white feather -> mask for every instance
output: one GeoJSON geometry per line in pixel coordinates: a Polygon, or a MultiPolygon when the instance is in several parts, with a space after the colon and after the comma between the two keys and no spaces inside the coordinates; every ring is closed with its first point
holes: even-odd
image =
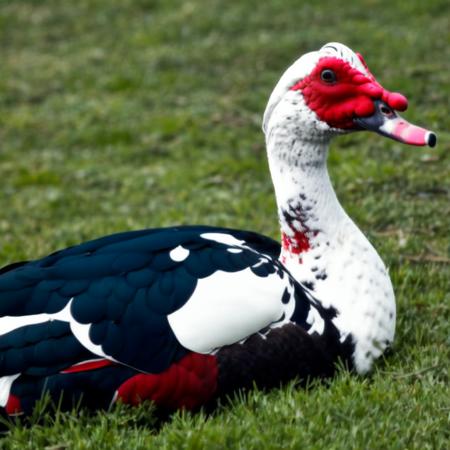
{"type": "Polygon", "coordinates": [[[0,377],[0,407],[5,407],[8,401],[10,393],[11,388],[13,383],[20,375],[20,373],[18,374],[0,377]]]}
{"type": "Polygon", "coordinates": [[[278,321],[285,314],[284,324],[288,322],[295,307],[293,297],[287,304],[283,304],[281,300],[284,290],[290,287],[285,276],[283,280],[276,274],[272,274],[266,277],[259,277],[248,268],[236,273],[218,271],[209,277],[199,280],[195,291],[187,303],[181,308],[168,316],[168,321],[178,340],[184,347],[199,353],[209,353],[218,347],[235,343],[278,321]]]}
{"type": "Polygon", "coordinates": [[[81,324],[74,319],[71,313],[72,298],[63,309],[56,313],[50,314],[45,314],[45,313],[23,316],[4,316],[0,318],[0,336],[19,328],[30,325],[48,322],[57,320],[69,323],[72,332],[75,337],[86,349],[99,356],[115,361],[112,357],[103,352],[101,345],[97,345],[92,342],[89,335],[91,324],[81,324]]]}
{"type": "Polygon", "coordinates": [[[172,260],[178,262],[180,262],[184,260],[188,257],[190,252],[186,249],[180,245],[170,251],[169,255],[172,260]]]}

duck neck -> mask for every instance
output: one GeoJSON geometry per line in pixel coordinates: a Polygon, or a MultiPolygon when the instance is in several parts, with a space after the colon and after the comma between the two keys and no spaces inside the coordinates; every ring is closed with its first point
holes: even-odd
{"type": "Polygon", "coordinates": [[[267,139],[268,157],[276,195],[282,239],[281,261],[299,283],[313,291],[314,297],[325,307],[333,307],[337,314],[333,321],[340,333],[342,342],[350,335],[354,344],[353,360],[358,373],[369,371],[373,362],[393,340],[395,325],[395,299],[388,273],[380,257],[366,238],[344,211],[337,198],[329,177],[326,162],[329,142],[325,140],[312,140],[303,138],[287,126],[272,129],[267,139]]]}
{"type": "MultiPolygon", "coordinates": [[[[305,140],[298,136],[288,140],[284,138],[284,133],[272,133],[268,140],[268,150],[269,164],[274,185],[276,196],[281,233],[282,247],[281,259],[285,263],[289,261],[302,265],[305,254],[312,252],[316,254],[321,247],[329,246],[335,236],[344,224],[351,221],[338,201],[329,176],[327,166],[327,159],[329,144],[328,140],[321,139],[313,140],[305,140]]],[[[294,277],[296,271],[294,265],[294,277]]]]}

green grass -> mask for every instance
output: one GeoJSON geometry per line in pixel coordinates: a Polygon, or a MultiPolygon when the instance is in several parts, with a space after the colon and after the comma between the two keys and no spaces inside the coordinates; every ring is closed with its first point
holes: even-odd
{"type": "Polygon", "coordinates": [[[252,229],[277,238],[276,211],[259,122],[268,96],[282,72],[295,57],[335,39],[361,52],[385,88],[401,91],[409,97],[411,106],[405,117],[438,132],[439,144],[436,149],[415,149],[364,132],[336,139],[330,157],[330,169],[337,192],[345,208],[374,243],[390,269],[398,301],[398,326],[394,352],[378,363],[371,377],[359,378],[343,372],[328,386],[318,385],[307,391],[290,386],[265,394],[255,391],[220,408],[212,416],[178,413],[157,427],[149,405],[134,409],[122,408],[90,417],[84,411],[31,421],[33,426],[14,425],[0,442],[0,449],[202,448],[423,449],[448,449],[450,404],[448,395],[449,339],[449,246],[450,212],[448,107],[449,89],[448,4],[445,0],[413,1],[247,1],[79,0],[15,1],[0,0],[0,173],[3,194],[0,198],[0,264],[42,256],[56,249],[119,230],[196,223],[252,229]]]}

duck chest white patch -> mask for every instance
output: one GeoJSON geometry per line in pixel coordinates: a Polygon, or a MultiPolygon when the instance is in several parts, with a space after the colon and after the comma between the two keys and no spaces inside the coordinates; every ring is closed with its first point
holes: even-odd
{"type": "Polygon", "coordinates": [[[179,342],[188,349],[200,353],[210,353],[219,347],[232,344],[240,341],[268,326],[288,322],[295,308],[295,301],[292,294],[287,302],[283,303],[282,298],[286,288],[291,292],[287,277],[282,278],[276,273],[261,277],[252,272],[251,267],[239,272],[231,272],[218,271],[209,277],[199,280],[195,291],[183,307],[168,316],[169,323],[179,342]]]}

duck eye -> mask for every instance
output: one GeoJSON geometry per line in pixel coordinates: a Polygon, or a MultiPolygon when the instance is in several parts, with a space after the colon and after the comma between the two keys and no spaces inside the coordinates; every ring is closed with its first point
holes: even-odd
{"type": "Polygon", "coordinates": [[[321,73],[321,80],[328,84],[332,84],[336,82],[338,80],[334,71],[330,69],[324,69],[321,73]]]}

